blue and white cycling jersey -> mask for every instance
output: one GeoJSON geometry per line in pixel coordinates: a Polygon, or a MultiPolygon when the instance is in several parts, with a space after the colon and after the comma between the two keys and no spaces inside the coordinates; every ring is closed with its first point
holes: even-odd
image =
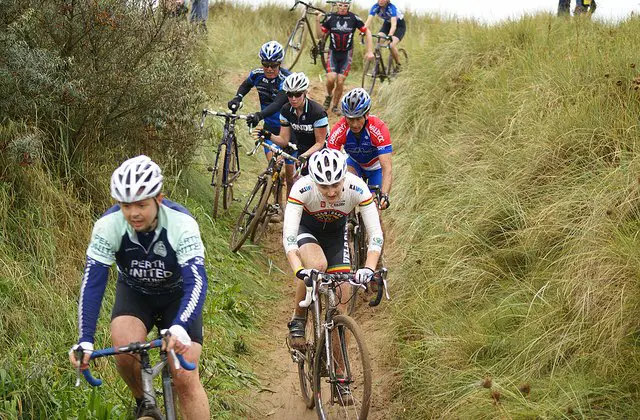
{"type": "Polygon", "coordinates": [[[157,226],[153,232],[137,234],[125,218],[118,204],[113,206],[95,223],[87,253],[87,259],[79,301],[79,318],[80,342],[93,342],[97,320],[108,277],[109,268],[115,261],[118,271],[118,282],[123,282],[135,290],[145,294],[154,295],[183,291],[181,303],[173,324],[182,325],[185,329],[200,314],[207,290],[207,277],[204,265],[204,248],[197,223],[191,214],[184,207],[164,198],[158,209],[157,226]]]}
{"type": "MultiPolygon", "coordinates": [[[[281,67],[279,74],[275,78],[270,79],[265,76],[263,67],[252,70],[246,80],[244,81],[239,90],[244,97],[251,87],[255,87],[258,92],[261,109],[262,111],[275,100],[287,76],[292,73],[288,70],[281,67]]],[[[269,116],[266,116],[264,120],[269,127],[280,127],[279,113],[277,112],[269,116]]]]}
{"type": "Polygon", "coordinates": [[[403,19],[403,14],[394,4],[388,3],[386,7],[383,8],[376,3],[370,10],[369,14],[372,16],[376,16],[376,15],[386,21],[390,21],[391,17],[395,17],[399,20],[403,19]]]}

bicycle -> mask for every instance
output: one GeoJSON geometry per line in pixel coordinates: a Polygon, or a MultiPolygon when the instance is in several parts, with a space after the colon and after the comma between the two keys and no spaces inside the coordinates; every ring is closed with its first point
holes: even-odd
{"type": "Polygon", "coordinates": [[[240,175],[240,165],[238,153],[238,145],[235,131],[236,121],[240,119],[246,120],[246,115],[235,114],[235,111],[229,112],[221,112],[204,109],[202,112],[200,127],[204,127],[205,118],[208,116],[217,116],[225,119],[222,137],[217,147],[214,166],[208,166],[207,170],[212,173],[211,186],[214,186],[214,196],[212,212],[212,217],[216,219],[218,212],[221,192],[222,194],[222,207],[224,211],[228,210],[230,204],[233,200],[233,184],[240,175]],[[220,158],[222,155],[222,165],[220,165],[220,158]]]}
{"type": "Polygon", "coordinates": [[[396,63],[390,50],[390,45],[391,37],[372,34],[377,40],[374,51],[374,60],[366,61],[363,69],[362,82],[361,86],[371,95],[377,79],[380,79],[380,82],[389,81],[396,77],[399,71],[398,65],[405,67],[408,61],[408,56],[405,48],[398,48],[398,52],[400,57],[400,62],[396,63]],[[389,49],[389,55],[386,61],[383,57],[382,49],[389,49]]]}
{"type": "MultiPolygon", "coordinates": [[[[270,149],[273,153],[265,170],[258,175],[256,183],[250,194],[236,223],[231,238],[230,245],[232,252],[237,252],[249,236],[254,243],[258,243],[265,232],[272,216],[278,214],[280,207],[279,201],[283,188],[283,182],[280,175],[283,164],[282,157],[299,163],[299,160],[276,146],[264,143],[264,138],[260,138],[252,151],[246,153],[250,156],[255,154],[261,145],[270,149]]],[[[295,145],[290,143],[290,147],[295,149],[295,145]]]]}
{"type": "MultiPolygon", "coordinates": [[[[112,355],[123,354],[139,355],[143,393],[143,400],[141,407],[145,415],[137,419],[152,420],[175,420],[177,417],[172,382],[171,370],[169,366],[168,353],[161,349],[163,338],[159,338],[145,343],[134,342],[124,346],[97,350],[93,351],[90,357],[91,360],[112,355]],[[154,378],[160,374],[162,378],[162,393],[165,411],[165,417],[161,416],[153,383],[154,378]],[[148,350],[160,348],[160,360],[152,367],[148,350]]],[[[170,353],[173,360],[175,369],[183,368],[187,370],[194,370],[196,365],[185,360],[181,355],[176,355],[172,349],[170,353]]],[[[80,371],[88,383],[95,387],[102,385],[102,380],[93,377],[89,369],[82,370],[78,369],[78,376],[75,386],[80,386],[80,371]]],[[[83,356],[82,349],[78,350],[76,356],[80,361],[83,356]]]]}
{"type": "Polygon", "coordinates": [[[294,11],[300,3],[303,5],[304,9],[300,17],[297,21],[288,39],[284,48],[284,57],[282,67],[292,70],[302,53],[306,40],[305,31],[309,32],[309,37],[312,45],[310,53],[314,66],[317,62],[319,56],[322,66],[326,69],[326,59],[327,51],[325,43],[320,37],[317,42],[313,34],[314,32],[311,24],[307,16],[310,14],[314,15],[327,13],[323,10],[315,7],[301,0],[296,0],[293,6],[289,11],[294,11]]]}
{"type": "MultiPolygon", "coordinates": [[[[301,391],[306,407],[312,409],[314,405],[319,419],[337,418],[342,419],[348,418],[363,419],[367,417],[370,405],[372,379],[369,354],[360,328],[354,319],[347,315],[339,314],[337,308],[340,293],[339,285],[346,282],[363,287],[354,281],[355,273],[323,273],[315,271],[305,280],[306,292],[305,299],[299,303],[300,307],[308,308],[305,344],[301,347],[294,348],[287,342],[293,361],[297,364],[301,391]]],[[[386,288],[387,269],[383,268],[374,273],[370,280],[378,284],[378,294],[368,305],[376,306],[381,302],[383,292],[386,288]]]]}

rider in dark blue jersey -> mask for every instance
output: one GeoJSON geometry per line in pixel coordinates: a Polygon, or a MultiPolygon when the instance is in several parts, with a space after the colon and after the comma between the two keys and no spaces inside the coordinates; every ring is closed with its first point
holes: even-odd
{"type": "Polygon", "coordinates": [[[366,21],[366,26],[369,27],[374,17],[377,16],[385,21],[379,31],[379,35],[385,35],[391,37],[390,50],[397,64],[400,65],[400,59],[397,48],[397,44],[401,41],[405,34],[406,30],[406,24],[403,13],[396,6],[392,4],[390,0],[378,0],[376,4],[372,6],[366,21]]]}
{"type": "MultiPolygon", "coordinates": [[[[259,53],[262,67],[252,70],[240,86],[234,98],[228,102],[228,107],[233,111],[237,110],[244,97],[255,87],[258,93],[261,111],[250,115],[247,119],[247,123],[252,127],[257,126],[260,120],[264,119],[264,128],[275,134],[279,134],[280,128],[279,112],[281,108],[287,101],[287,96],[281,89],[284,80],[290,74],[289,70],[280,67],[284,56],[284,49],[277,41],[269,41],[262,46],[259,53]]],[[[270,149],[264,148],[268,160],[270,157],[270,149]]]]}
{"type": "MultiPolygon", "coordinates": [[[[161,191],[163,178],[159,167],[147,157],[143,155],[125,161],[113,174],[111,180],[111,195],[118,202],[95,223],[87,253],[85,269],[80,292],[78,315],[79,329],[79,340],[69,353],[71,362],[77,367],[79,362],[74,353],[80,348],[85,352],[81,367],[86,368],[92,350],[97,321],[109,274],[109,268],[115,263],[118,269],[115,301],[111,317],[111,338],[114,346],[122,346],[132,342],[144,342],[154,326],[171,333],[167,346],[168,350],[173,349],[188,361],[196,363],[201,355],[203,335],[202,309],[207,291],[207,275],[204,264],[204,250],[197,222],[185,208],[164,198],[161,191]]],[[[174,385],[180,401],[183,418],[209,418],[209,404],[197,370],[191,371],[182,369],[173,371],[174,385]]],[[[137,400],[139,410],[143,395],[139,375],[135,374],[139,362],[128,355],[115,356],[118,370],[137,400]]]]}

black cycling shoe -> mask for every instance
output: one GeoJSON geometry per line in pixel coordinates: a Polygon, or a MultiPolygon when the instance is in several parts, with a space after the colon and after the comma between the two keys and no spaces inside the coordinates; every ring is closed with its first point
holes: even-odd
{"type": "Polygon", "coordinates": [[[294,318],[287,324],[289,329],[289,338],[290,344],[292,348],[300,349],[304,347],[305,343],[305,332],[306,320],[294,318]]]}
{"type": "Polygon", "coordinates": [[[327,95],[325,98],[323,105],[323,108],[326,110],[328,110],[331,105],[332,97],[332,95],[327,95]]]}

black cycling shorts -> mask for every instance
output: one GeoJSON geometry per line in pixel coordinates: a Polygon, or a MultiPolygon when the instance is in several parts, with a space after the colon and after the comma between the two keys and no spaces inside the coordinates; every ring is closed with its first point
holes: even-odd
{"type": "Polygon", "coordinates": [[[346,77],[350,70],[352,61],[353,49],[346,51],[339,51],[329,50],[327,59],[326,63],[327,67],[327,73],[335,73],[344,75],[346,77]]]}
{"type": "MultiPolygon", "coordinates": [[[[144,324],[148,333],[156,326],[158,330],[167,329],[171,326],[179,309],[183,292],[172,293],[153,295],[144,294],[135,290],[123,282],[117,281],[115,301],[112,311],[111,319],[125,315],[133,316],[141,320],[144,324]]],[[[202,345],[203,341],[203,320],[202,313],[193,321],[187,331],[192,341],[196,342],[202,345]]]]}
{"type": "MultiPolygon", "coordinates": [[[[392,36],[399,38],[397,39],[402,40],[406,32],[406,24],[404,19],[399,19],[401,20],[397,20],[396,30],[392,36]]],[[[387,35],[389,33],[391,26],[391,21],[385,21],[379,31],[387,35]]]]}
{"type": "Polygon", "coordinates": [[[346,272],[350,272],[350,257],[346,224],[343,229],[338,229],[334,231],[327,232],[323,231],[314,231],[301,224],[298,231],[297,243],[299,247],[308,243],[314,243],[319,245],[322,249],[328,264],[327,271],[328,273],[346,272]]]}

